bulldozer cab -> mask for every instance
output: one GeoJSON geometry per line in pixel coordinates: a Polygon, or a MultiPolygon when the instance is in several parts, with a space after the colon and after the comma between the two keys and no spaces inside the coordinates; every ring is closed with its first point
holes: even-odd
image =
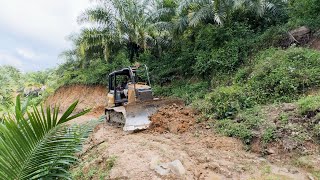
{"type": "Polygon", "coordinates": [[[130,66],[117,71],[115,71],[109,74],[109,80],[108,107],[115,107],[120,106],[138,101],[145,101],[153,99],[147,65],[141,66],[130,66]]]}

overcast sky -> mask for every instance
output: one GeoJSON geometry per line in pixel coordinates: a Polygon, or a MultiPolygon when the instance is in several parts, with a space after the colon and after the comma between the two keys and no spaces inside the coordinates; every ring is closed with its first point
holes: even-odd
{"type": "Polygon", "coordinates": [[[80,28],[76,21],[78,15],[90,5],[89,0],[8,0],[0,0],[0,65],[12,65],[18,68],[24,72],[41,70],[55,66],[63,61],[58,59],[59,53],[70,46],[70,42],[66,41],[66,37],[73,32],[77,32],[80,28]]]}

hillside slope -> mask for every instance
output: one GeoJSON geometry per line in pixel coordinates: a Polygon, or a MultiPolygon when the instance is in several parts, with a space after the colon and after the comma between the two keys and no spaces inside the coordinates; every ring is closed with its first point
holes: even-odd
{"type": "Polygon", "coordinates": [[[45,105],[50,105],[51,107],[56,106],[54,105],[60,106],[60,110],[63,111],[67,109],[72,103],[78,100],[79,102],[78,106],[76,107],[75,112],[79,112],[84,110],[85,109],[92,108],[91,114],[92,113],[102,114],[103,110],[107,103],[107,91],[106,87],[99,85],[95,86],[77,85],[73,85],[71,86],[64,86],[57,89],[53,95],[49,96],[45,102],[45,105]]]}

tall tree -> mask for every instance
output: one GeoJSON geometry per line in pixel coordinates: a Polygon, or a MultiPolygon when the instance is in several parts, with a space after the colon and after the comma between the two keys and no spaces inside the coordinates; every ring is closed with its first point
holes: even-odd
{"type": "Polygon", "coordinates": [[[152,41],[152,29],[150,25],[150,20],[149,15],[151,6],[151,2],[147,0],[142,1],[134,0],[117,0],[105,1],[101,0],[96,7],[87,10],[79,16],[78,23],[88,23],[92,24],[95,28],[100,29],[100,32],[96,31],[87,31],[87,37],[89,37],[86,42],[89,47],[94,46],[95,43],[91,43],[94,38],[98,44],[104,48],[104,53],[106,58],[110,57],[109,56],[110,50],[115,42],[117,42],[123,45],[126,45],[129,55],[130,60],[133,62],[135,57],[138,57],[140,52],[148,49],[148,43],[152,41]]]}
{"type": "MultiPolygon", "coordinates": [[[[179,5],[178,12],[182,12],[188,10],[189,12],[190,25],[195,26],[204,21],[210,21],[212,20],[218,24],[221,25],[230,23],[232,14],[235,10],[239,10],[251,11],[255,12],[258,16],[262,16],[266,11],[274,11],[276,5],[270,0],[182,0],[179,5]]],[[[287,1],[285,0],[278,0],[281,1],[287,1]]]]}

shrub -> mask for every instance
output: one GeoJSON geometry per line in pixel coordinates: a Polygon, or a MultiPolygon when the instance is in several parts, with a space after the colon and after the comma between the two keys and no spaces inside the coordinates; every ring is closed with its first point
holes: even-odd
{"type": "Polygon", "coordinates": [[[320,69],[318,65],[320,61],[320,52],[313,50],[301,48],[290,48],[286,50],[283,50],[271,48],[259,54],[255,60],[253,69],[248,81],[248,85],[258,101],[258,102],[263,103],[275,101],[291,101],[311,88],[317,87],[320,81],[320,69]]]}
{"type": "Polygon", "coordinates": [[[275,126],[272,126],[268,127],[265,129],[263,134],[262,135],[262,142],[266,144],[273,141],[275,138],[276,140],[276,128],[275,126]]]}
{"type": "Polygon", "coordinates": [[[76,69],[72,68],[68,68],[68,64],[64,64],[59,67],[58,72],[59,76],[58,83],[61,87],[62,85],[81,84],[85,84],[89,85],[98,84],[106,85],[108,82],[108,74],[117,69],[125,67],[130,65],[129,61],[126,59],[121,55],[119,55],[117,60],[111,63],[107,63],[104,61],[100,60],[92,61],[89,67],[76,69]]]}
{"type": "Polygon", "coordinates": [[[251,141],[253,137],[253,134],[251,130],[245,124],[241,123],[236,123],[232,120],[228,119],[224,119],[222,120],[216,121],[215,126],[217,132],[227,136],[240,138],[244,143],[249,144],[251,141]]]}
{"type": "Polygon", "coordinates": [[[197,75],[201,75],[205,78],[213,74],[224,73],[229,73],[235,70],[247,59],[248,55],[252,53],[253,41],[254,38],[245,38],[253,35],[252,31],[246,26],[242,24],[235,23],[233,27],[220,27],[209,25],[198,31],[195,41],[195,48],[193,53],[195,56],[195,62],[193,66],[194,73],[197,75]]]}
{"type": "Polygon", "coordinates": [[[216,89],[211,93],[209,93],[206,97],[206,104],[203,108],[202,110],[206,113],[214,113],[218,119],[220,119],[230,117],[234,117],[241,109],[252,107],[254,103],[246,89],[246,88],[241,87],[236,85],[232,85],[234,86],[220,87],[216,89]]]}
{"type": "Polygon", "coordinates": [[[320,8],[319,3],[320,5],[320,0],[294,0],[289,2],[289,14],[290,18],[289,23],[290,26],[295,27],[303,25],[306,25],[312,28],[319,28],[320,26],[320,18],[319,14],[320,8]]]}
{"type": "Polygon", "coordinates": [[[193,83],[181,80],[182,81],[177,81],[173,82],[170,86],[153,86],[153,90],[155,95],[158,96],[169,96],[183,98],[181,99],[185,100],[186,104],[189,104],[196,100],[201,99],[203,99],[208,90],[209,86],[209,83],[205,82],[202,81],[193,83]]]}

